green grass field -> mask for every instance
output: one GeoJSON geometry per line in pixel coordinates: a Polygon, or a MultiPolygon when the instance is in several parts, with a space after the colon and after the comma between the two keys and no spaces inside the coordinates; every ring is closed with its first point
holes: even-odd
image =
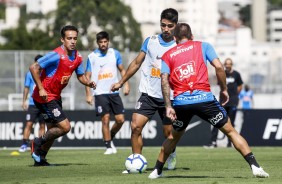
{"type": "Polygon", "coordinates": [[[91,183],[111,184],[112,183],[119,184],[144,183],[171,183],[176,184],[180,183],[199,184],[278,184],[282,183],[282,147],[253,147],[252,150],[261,166],[270,174],[270,178],[261,179],[253,177],[250,169],[248,165],[238,152],[231,148],[221,148],[208,150],[201,147],[177,147],[177,169],[172,171],[164,170],[164,177],[153,180],[148,179],[148,175],[152,171],[160,148],[154,147],[144,147],[143,154],[146,158],[148,162],[147,172],[140,174],[124,174],[120,173],[125,169],[124,163],[127,156],[131,153],[131,149],[118,149],[118,153],[114,155],[103,155],[104,149],[66,150],[51,150],[48,155],[48,161],[56,166],[44,167],[33,167],[33,161],[30,156],[30,152],[22,153],[16,157],[9,154],[14,150],[0,150],[0,183],[20,184],[33,183],[43,184],[72,183],[82,184],[91,183]]]}

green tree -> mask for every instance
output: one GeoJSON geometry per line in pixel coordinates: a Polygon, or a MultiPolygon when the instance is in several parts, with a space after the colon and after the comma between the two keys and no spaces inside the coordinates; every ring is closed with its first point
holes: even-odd
{"type": "Polygon", "coordinates": [[[280,8],[281,10],[282,6],[282,0],[268,0],[268,1],[273,8],[275,7],[276,8],[280,8]]]}
{"type": "Polygon", "coordinates": [[[5,7],[6,9],[5,4],[1,4],[0,2],[0,19],[5,19],[5,7]]]}
{"type": "Polygon", "coordinates": [[[92,49],[95,45],[95,33],[87,31],[92,22],[91,20],[95,19],[99,27],[110,34],[111,38],[111,42],[113,46],[119,50],[123,51],[127,49],[134,51],[138,51],[140,46],[142,43],[142,37],[140,29],[140,26],[133,17],[130,8],[122,3],[118,0],[92,0],[94,1],[83,0],[79,1],[75,0],[58,0],[58,9],[56,12],[56,18],[54,28],[54,33],[59,30],[60,30],[62,26],[68,24],[72,24],[78,27],[80,32],[80,35],[85,37],[87,39],[88,43],[84,49],[92,49]]]}
{"type": "Polygon", "coordinates": [[[26,28],[27,17],[26,10],[25,12],[26,8],[25,6],[21,7],[21,15],[19,20],[18,27],[14,29],[9,29],[2,31],[2,36],[7,40],[6,44],[2,45],[0,45],[0,49],[3,50],[48,50],[52,48],[53,48],[56,43],[53,38],[49,36],[49,28],[47,28],[47,31],[43,32],[44,31],[38,29],[34,29],[29,32],[26,28]]]}

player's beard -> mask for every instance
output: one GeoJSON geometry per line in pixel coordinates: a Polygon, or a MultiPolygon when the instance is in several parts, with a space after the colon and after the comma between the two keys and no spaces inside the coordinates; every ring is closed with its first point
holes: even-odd
{"type": "Polygon", "coordinates": [[[172,34],[167,32],[163,32],[165,33],[162,33],[163,39],[166,40],[172,40],[173,38],[172,34]]]}

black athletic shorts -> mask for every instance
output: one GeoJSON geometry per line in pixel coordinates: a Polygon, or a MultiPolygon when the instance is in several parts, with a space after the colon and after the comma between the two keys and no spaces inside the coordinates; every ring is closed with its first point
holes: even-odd
{"type": "Polygon", "coordinates": [[[108,113],[112,113],[115,115],[124,114],[124,107],[121,98],[118,93],[114,93],[116,94],[109,94],[95,95],[95,105],[96,115],[99,116],[103,116],[103,115],[108,113]]]}
{"type": "Polygon", "coordinates": [[[152,97],[145,93],[142,93],[139,99],[136,104],[134,113],[142,114],[150,119],[154,116],[155,112],[158,111],[158,113],[162,121],[162,124],[165,125],[171,125],[172,123],[169,118],[166,117],[166,111],[163,99],[156,98],[152,97]]]}
{"type": "Polygon", "coordinates": [[[227,113],[226,112],[224,108],[220,105],[218,101],[214,98],[214,100],[213,101],[194,104],[190,104],[184,105],[175,106],[174,108],[176,112],[177,120],[173,122],[173,127],[176,131],[180,131],[185,130],[193,116],[196,115],[208,122],[212,125],[218,128],[220,128],[225,125],[228,119],[227,113]]]}
{"type": "Polygon", "coordinates": [[[43,123],[44,121],[43,117],[42,117],[41,113],[38,108],[34,105],[29,105],[28,108],[26,115],[26,122],[29,122],[36,123],[37,119],[39,123],[43,123]]]}
{"type": "Polygon", "coordinates": [[[45,103],[40,103],[34,100],[34,102],[36,106],[40,111],[43,117],[45,122],[49,123],[53,123],[55,124],[60,122],[66,119],[66,117],[62,109],[62,101],[60,100],[53,100],[49,102],[45,103]]]}

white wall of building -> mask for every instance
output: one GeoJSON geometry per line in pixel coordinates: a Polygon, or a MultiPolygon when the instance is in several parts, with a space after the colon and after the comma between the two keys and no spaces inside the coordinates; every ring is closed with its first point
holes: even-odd
{"type": "Polygon", "coordinates": [[[57,9],[57,1],[59,0],[30,0],[26,2],[27,8],[27,13],[40,13],[40,12],[44,14],[46,14],[51,11],[53,11],[57,9]]]}
{"type": "Polygon", "coordinates": [[[6,6],[5,17],[6,15],[5,27],[10,28],[16,28],[18,26],[18,22],[20,15],[20,8],[16,6],[8,6],[7,8],[6,6]]]}
{"type": "Polygon", "coordinates": [[[274,10],[269,13],[268,18],[269,23],[268,24],[268,29],[269,33],[268,36],[268,40],[271,42],[282,42],[282,10],[274,10]]]}

